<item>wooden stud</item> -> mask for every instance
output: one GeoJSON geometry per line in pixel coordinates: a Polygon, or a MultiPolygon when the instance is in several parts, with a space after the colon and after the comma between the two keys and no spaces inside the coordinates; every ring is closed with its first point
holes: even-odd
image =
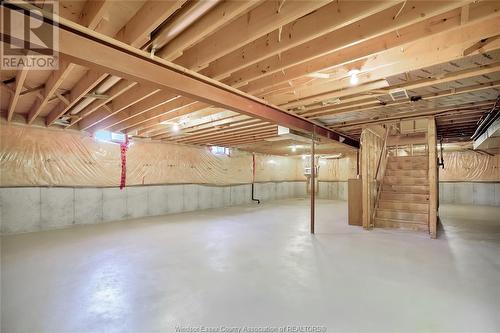
{"type": "Polygon", "coordinates": [[[22,68],[17,72],[16,76],[15,87],[11,96],[7,113],[7,121],[10,122],[14,113],[20,96],[24,86],[24,83],[28,73],[28,69],[26,68],[22,68]]]}

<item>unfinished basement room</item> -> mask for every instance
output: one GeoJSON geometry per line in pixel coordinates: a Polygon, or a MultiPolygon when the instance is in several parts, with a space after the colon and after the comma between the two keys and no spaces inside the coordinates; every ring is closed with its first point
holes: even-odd
{"type": "Polygon", "coordinates": [[[252,332],[267,333],[369,332],[500,333],[500,1],[440,0],[5,0],[1,1],[0,194],[1,288],[0,329],[1,333],[91,333],[252,332]]]}

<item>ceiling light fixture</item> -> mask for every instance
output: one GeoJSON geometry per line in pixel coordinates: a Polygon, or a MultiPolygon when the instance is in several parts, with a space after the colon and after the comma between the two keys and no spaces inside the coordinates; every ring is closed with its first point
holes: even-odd
{"type": "Polygon", "coordinates": [[[172,126],[172,131],[174,132],[178,132],[180,129],[180,127],[178,123],[173,123],[172,126]]]}
{"type": "Polygon", "coordinates": [[[356,69],[352,69],[354,70],[349,71],[350,80],[350,84],[353,85],[357,85],[359,83],[359,79],[358,75],[360,72],[360,70],[356,69]]]}

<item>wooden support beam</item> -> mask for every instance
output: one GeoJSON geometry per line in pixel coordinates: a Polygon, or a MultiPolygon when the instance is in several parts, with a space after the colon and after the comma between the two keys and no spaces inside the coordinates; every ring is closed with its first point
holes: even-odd
{"type": "Polygon", "coordinates": [[[102,107],[98,110],[94,112],[89,116],[81,120],[79,127],[82,130],[88,130],[88,129],[96,126],[103,121],[125,109],[157,93],[161,90],[157,89],[152,89],[149,85],[141,86],[135,85],[135,89],[134,89],[128,94],[122,94],[118,97],[111,101],[110,105],[107,107],[102,107]]]}
{"type": "MultiPolygon", "coordinates": [[[[331,115],[335,115],[355,111],[364,111],[382,109],[393,106],[403,105],[412,103],[409,99],[407,100],[388,102],[382,105],[377,99],[368,98],[364,100],[347,103],[338,107],[330,107],[318,109],[307,112],[301,115],[314,119],[331,115]]],[[[423,101],[428,101],[446,97],[474,92],[493,88],[500,87],[500,81],[494,81],[492,82],[483,83],[472,86],[468,86],[456,89],[443,90],[443,91],[436,93],[432,93],[421,96],[423,101]]]]}
{"type": "Polygon", "coordinates": [[[46,106],[61,84],[67,77],[75,67],[75,64],[69,62],[64,60],[60,59],[59,68],[58,70],[52,72],[49,78],[45,84],[44,90],[42,95],[42,99],[37,99],[34,104],[31,108],[28,114],[27,119],[27,124],[32,124],[35,119],[46,106]]]}
{"type": "MultiPolygon", "coordinates": [[[[115,131],[123,131],[127,129],[131,126],[137,125],[147,121],[151,120],[160,116],[169,114],[173,116],[178,109],[183,107],[188,99],[183,97],[174,97],[176,98],[171,98],[168,102],[154,107],[144,112],[137,113],[133,116],[128,119],[122,117],[125,121],[120,122],[110,127],[110,130],[115,131]]],[[[184,109],[187,110],[192,111],[189,109],[184,109]]]]}
{"type": "Polygon", "coordinates": [[[148,98],[145,98],[123,109],[120,112],[116,112],[111,116],[89,129],[92,133],[98,129],[107,129],[112,127],[114,132],[119,130],[117,129],[122,127],[124,122],[132,118],[136,119],[140,115],[151,110],[155,110],[161,108],[168,108],[179,96],[175,94],[166,92],[159,91],[148,98]]]}
{"type": "Polygon", "coordinates": [[[87,0],[81,14],[80,22],[79,23],[85,27],[94,30],[96,29],[108,10],[112,0],[87,0]]]}
{"type": "MultiPolygon", "coordinates": [[[[127,125],[126,132],[130,133],[136,131],[140,129],[147,129],[151,127],[162,123],[181,116],[196,112],[209,107],[207,104],[198,102],[191,101],[191,103],[186,102],[183,106],[176,109],[163,112],[155,117],[142,122],[132,123],[128,121],[126,123],[127,125]]],[[[125,122],[123,125],[125,126],[125,122]]]]}
{"type": "MultiPolygon", "coordinates": [[[[406,34],[400,37],[392,33],[390,39],[372,39],[364,43],[350,47],[340,52],[333,52],[306,62],[272,73],[249,83],[241,89],[249,93],[256,93],[265,88],[278,85],[313,73],[351,62],[356,59],[365,59],[363,65],[360,69],[362,73],[366,72],[370,81],[381,79],[397,74],[406,72],[419,68],[428,67],[449,61],[453,61],[462,58],[464,50],[481,40],[498,34],[496,27],[500,13],[497,9],[488,14],[481,12],[485,16],[474,15],[475,20],[464,26],[457,26],[458,23],[449,23],[448,20],[434,23],[427,27],[422,27],[418,31],[420,39],[415,41],[414,32],[406,34]],[[435,29],[443,29],[440,33],[433,35],[428,33],[430,28],[435,29]],[[440,27],[456,27],[449,30],[440,27]],[[407,44],[400,44],[400,40],[405,40],[407,44]],[[445,43],[448,48],[441,48],[445,43]]],[[[488,52],[499,48],[499,42],[495,40],[483,47],[480,52],[488,52]]],[[[500,6],[500,4],[492,2],[485,2],[485,5],[493,5],[500,6]]],[[[474,55],[479,53],[479,49],[474,51],[474,55]]]]}
{"type": "MultiPolygon", "coordinates": [[[[243,115],[232,115],[218,119],[211,119],[206,121],[201,124],[191,126],[183,127],[181,125],[180,130],[184,133],[196,133],[202,130],[206,130],[212,128],[217,128],[234,122],[240,120],[250,119],[250,117],[243,115]]],[[[160,126],[162,127],[149,131],[145,130],[139,131],[138,135],[146,133],[151,137],[153,137],[170,133],[171,130],[165,126],[160,126]]]]}
{"type": "Polygon", "coordinates": [[[195,70],[199,70],[218,58],[256,39],[325,5],[332,0],[317,0],[315,1],[287,1],[279,12],[278,10],[278,1],[265,1],[260,5],[209,36],[184,52],[182,56],[176,59],[176,63],[184,67],[195,70]]]}
{"type": "Polygon", "coordinates": [[[246,11],[263,1],[261,0],[257,1],[225,1],[218,5],[193,23],[181,34],[162,48],[157,54],[157,56],[170,61],[181,56],[183,51],[205,38],[212,33],[218,30],[225,25],[246,12],[246,11]]]}
{"type": "Polygon", "coordinates": [[[220,142],[227,142],[244,141],[245,137],[257,136],[263,134],[267,134],[272,133],[277,136],[277,128],[274,124],[269,126],[263,127],[257,130],[254,129],[242,131],[242,133],[229,133],[225,135],[221,136],[208,137],[206,138],[193,140],[188,142],[184,142],[182,143],[195,144],[204,144],[220,142]]]}
{"type": "Polygon", "coordinates": [[[495,102],[495,100],[487,100],[489,101],[465,103],[459,106],[449,106],[440,108],[436,108],[432,110],[417,113],[413,111],[411,111],[392,116],[369,120],[370,119],[359,120],[348,122],[343,122],[330,125],[331,129],[346,130],[356,129],[366,125],[378,123],[382,124],[396,122],[404,119],[421,118],[431,116],[447,114],[460,114],[465,112],[476,111],[476,108],[481,108],[485,107],[487,109],[491,107],[495,102]]]}
{"type": "MultiPolygon", "coordinates": [[[[296,20],[285,25],[281,29],[277,29],[210,63],[208,67],[200,72],[212,78],[219,79],[263,60],[269,57],[277,55],[287,50],[325,34],[332,32],[354,22],[357,22],[369,16],[394,6],[397,3],[393,1],[367,1],[363,2],[332,2],[307,15],[302,16],[296,20]],[[281,39],[278,36],[287,36],[281,39]]],[[[267,67],[259,67],[260,74],[267,67]]]]}
{"type": "Polygon", "coordinates": [[[78,81],[75,87],[70,91],[68,103],[60,102],[49,114],[46,118],[46,126],[50,126],[58,119],[74,106],[87,94],[106,78],[108,77],[108,74],[96,71],[88,71],[82,79],[78,81]]]}
{"type": "Polygon", "coordinates": [[[11,95],[7,115],[7,121],[10,122],[14,113],[20,96],[24,86],[24,83],[28,73],[28,68],[23,67],[19,70],[16,75],[15,87],[11,95]]]}
{"type": "MultiPolygon", "coordinates": [[[[251,61],[249,66],[233,71],[230,77],[222,82],[239,87],[243,86],[248,82],[265,77],[294,65],[305,63],[334,52],[341,52],[347,56],[352,45],[361,44],[377,37],[378,43],[384,42],[395,36],[396,40],[406,39],[404,31],[396,32],[408,26],[424,21],[429,21],[431,17],[442,14],[460,6],[465,1],[435,2],[409,1],[410,3],[398,19],[393,18],[402,5],[395,2],[390,3],[368,2],[373,7],[372,15],[368,16],[363,15],[359,17],[352,13],[344,18],[343,12],[355,11],[360,4],[359,2],[353,2],[335,3],[343,9],[338,14],[340,23],[344,20],[349,25],[340,25],[336,28],[323,34],[312,35],[304,43],[296,44],[294,48],[288,49],[284,47],[277,52],[270,52],[268,56],[264,54],[254,55],[258,62],[251,61]]],[[[335,15],[335,10],[326,11],[324,18],[320,15],[316,18],[318,22],[327,21],[329,16],[335,15]]],[[[301,19],[310,27],[304,27],[304,31],[309,31],[316,26],[314,21],[308,22],[307,16],[301,19]]],[[[295,36],[295,23],[293,23],[291,36],[295,36]]],[[[336,19],[332,17],[330,26],[335,26],[336,19]]],[[[315,14],[327,7],[326,6],[318,10],[315,14]]],[[[337,63],[330,62],[330,66],[337,63]]],[[[245,59],[249,56],[245,53],[245,59]]],[[[259,52],[255,50],[252,54],[259,52]]],[[[325,22],[323,25],[328,26],[325,22]]]]}
{"type": "Polygon", "coordinates": [[[137,86],[137,82],[132,82],[125,80],[120,80],[117,84],[110,88],[106,93],[109,98],[105,100],[96,100],[87,106],[78,114],[78,118],[74,117],[72,119],[70,125],[67,126],[67,128],[74,126],[80,122],[83,118],[88,116],[102,108],[108,107],[107,104],[112,102],[116,98],[120,96],[126,92],[133,87],[137,86]]]}
{"type": "Polygon", "coordinates": [[[148,0],[120,31],[119,31],[115,38],[132,46],[140,48],[149,41],[151,32],[178,10],[188,0],[170,0],[166,1],[148,0]]]}
{"type": "Polygon", "coordinates": [[[429,156],[428,160],[429,164],[429,170],[428,168],[429,176],[428,175],[429,184],[429,231],[431,238],[437,238],[437,226],[438,204],[438,180],[437,157],[436,149],[437,144],[436,137],[436,125],[434,117],[430,117],[428,120],[428,127],[427,131],[428,145],[429,156]]]}
{"type": "MultiPolygon", "coordinates": [[[[349,138],[344,137],[324,127],[319,126],[305,119],[285,112],[277,108],[264,103],[258,99],[195,73],[158,58],[152,59],[149,54],[100,35],[61,18],[59,25],[60,48],[59,53],[69,58],[71,62],[112,74],[129,80],[154,86],[160,89],[165,89],[177,94],[213,105],[282,125],[300,131],[309,133],[315,128],[318,135],[357,148],[358,142],[349,138]]],[[[11,11],[10,7],[22,7],[26,5],[9,3],[8,5],[2,4],[2,10],[11,11]]],[[[40,26],[53,24],[49,19],[40,26]]],[[[3,41],[9,37],[2,32],[1,36],[3,41]]],[[[314,3],[321,4],[321,0],[314,3]]]]}
{"type": "Polygon", "coordinates": [[[191,135],[179,139],[176,141],[187,143],[194,140],[200,139],[204,139],[224,135],[229,132],[232,132],[238,129],[238,133],[244,133],[248,131],[252,131],[265,125],[267,125],[270,123],[263,122],[255,119],[250,121],[244,122],[237,124],[232,124],[228,125],[222,129],[215,130],[202,133],[191,134],[191,135]]]}

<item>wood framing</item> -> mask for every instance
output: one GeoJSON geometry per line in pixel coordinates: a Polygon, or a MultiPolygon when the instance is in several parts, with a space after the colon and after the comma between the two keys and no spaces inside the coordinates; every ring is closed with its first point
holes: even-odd
{"type": "MultiPolygon", "coordinates": [[[[184,96],[266,120],[304,132],[312,132],[313,128],[317,128],[317,135],[358,148],[358,143],[354,140],[342,136],[324,127],[318,126],[311,122],[263,103],[249,96],[237,92],[214,81],[192,72],[177,67],[168,62],[158,59],[153,59],[147,54],[110,39],[95,35],[90,30],[75,26],[68,22],[60,22],[60,53],[68,57],[73,62],[95,70],[102,70],[111,74],[133,81],[152,85],[184,96]]],[[[2,33],[2,40],[8,38],[2,33]]],[[[1,9],[11,11],[6,6],[1,9]]],[[[49,20],[42,24],[52,24],[49,20]]]]}
{"type": "Polygon", "coordinates": [[[436,148],[437,150],[436,131],[436,125],[434,117],[430,117],[428,120],[428,128],[427,132],[429,157],[428,158],[429,168],[428,170],[429,174],[428,178],[429,182],[429,233],[432,239],[437,237],[437,227],[438,205],[438,178],[437,159],[437,155],[436,148]]]}

